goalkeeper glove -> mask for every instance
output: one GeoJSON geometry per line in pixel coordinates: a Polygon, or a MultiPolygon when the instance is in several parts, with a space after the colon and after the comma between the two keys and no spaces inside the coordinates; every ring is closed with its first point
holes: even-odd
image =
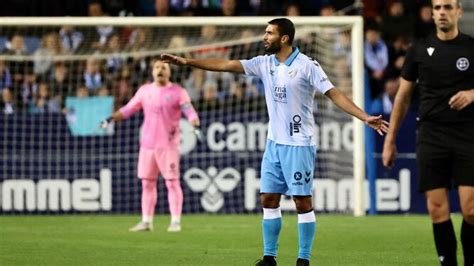
{"type": "Polygon", "coordinates": [[[194,127],[193,132],[197,138],[199,142],[203,142],[204,141],[204,137],[202,132],[198,127],[194,127]]]}
{"type": "Polygon", "coordinates": [[[112,117],[109,117],[105,119],[100,122],[100,128],[105,129],[107,128],[109,124],[113,121],[112,117]]]}

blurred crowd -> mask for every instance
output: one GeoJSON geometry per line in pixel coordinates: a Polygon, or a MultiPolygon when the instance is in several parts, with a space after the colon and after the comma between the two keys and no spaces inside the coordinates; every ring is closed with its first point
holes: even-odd
{"type": "MultiPolygon", "coordinates": [[[[7,114],[23,111],[34,113],[63,111],[65,97],[111,96],[115,98],[117,109],[130,99],[140,84],[150,80],[149,65],[151,57],[139,53],[164,48],[169,49],[216,42],[221,34],[220,29],[214,26],[204,26],[196,30],[194,35],[177,32],[166,40],[154,38],[156,29],[152,27],[122,27],[102,26],[85,28],[69,26],[52,27],[40,33],[22,28],[16,29],[0,28],[0,88],[2,96],[1,106],[2,112],[7,114]],[[51,60],[62,55],[91,55],[79,60],[51,60]],[[18,56],[16,60],[5,60],[1,56],[18,56]],[[21,60],[21,56],[28,56],[33,60],[21,60]],[[93,56],[107,53],[107,57],[93,56]]],[[[434,30],[429,0],[305,0],[248,0],[244,1],[228,0],[143,0],[131,1],[121,0],[87,1],[77,0],[59,1],[55,0],[31,1],[2,0],[0,4],[0,15],[5,16],[261,16],[333,16],[362,14],[365,19],[365,39],[364,46],[365,66],[370,88],[371,97],[374,101],[371,112],[390,112],[393,99],[398,87],[398,79],[407,49],[412,41],[425,36],[434,30]]],[[[173,73],[173,80],[185,87],[198,106],[217,105],[227,105],[229,100],[258,99],[263,95],[259,80],[226,73],[213,73],[195,69],[186,68],[173,73]]],[[[244,44],[199,50],[184,56],[203,57],[248,58],[264,53],[261,41],[252,38],[263,34],[250,28],[238,32],[237,40],[252,39],[244,44]]],[[[327,55],[322,52],[316,56],[336,56],[334,70],[324,66],[330,77],[336,77],[335,85],[342,88],[350,87],[350,73],[350,56],[338,56],[338,50],[350,50],[350,39],[348,33],[342,33],[335,42],[334,51],[327,55]]],[[[315,48],[315,43],[307,42],[303,38],[294,45],[301,46],[304,53],[315,48]]]]}

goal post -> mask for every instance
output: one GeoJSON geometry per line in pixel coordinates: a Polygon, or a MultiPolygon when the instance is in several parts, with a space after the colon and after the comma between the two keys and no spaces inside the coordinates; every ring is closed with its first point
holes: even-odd
{"type": "MultiPolygon", "coordinates": [[[[263,53],[260,44],[266,23],[276,17],[48,17],[0,17],[0,45],[11,43],[11,37],[19,32],[25,36],[34,36],[35,49],[41,48],[45,36],[50,32],[59,33],[63,26],[72,26],[82,32],[82,49],[65,51],[43,57],[52,65],[46,72],[37,73],[37,80],[52,80],[55,63],[65,64],[69,71],[68,91],[63,97],[75,96],[76,88],[86,84],[91,80],[84,80],[83,73],[89,59],[93,58],[101,62],[103,84],[110,84],[109,93],[115,100],[115,108],[119,107],[114,90],[120,90],[121,78],[118,72],[123,70],[124,61],[134,65],[128,69],[133,92],[139,84],[149,80],[148,60],[164,52],[198,56],[220,56],[231,59],[245,59],[263,53]],[[121,30],[114,32],[119,40],[127,38],[117,49],[107,47],[109,38],[95,48],[91,43],[103,41],[99,37],[94,40],[95,29],[100,26],[105,33],[108,27],[121,30]],[[216,34],[205,40],[203,26],[213,26],[216,34]],[[145,39],[141,45],[133,46],[132,39],[139,39],[141,33],[145,39]],[[114,60],[122,62],[121,67],[113,68],[114,60]],[[175,35],[184,37],[173,43],[175,35]]],[[[261,88],[258,81],[232,76],[205,74],[193,78],[194,72],[188,68],[173,68],[173,80],[183,85],[200,83],[201,88],[190,94],[204,116],[208,142],[201,147],[195,141],[191,144],[185,139],[182,143],[187,153],[183,155],[182,182],[188,197],[184,212],[202,211],[232,213],[252,212],[250,195],[255,192],[245,192],[253,185],[251,176],[259,164],[255,162],[262,154],[262,144],[251,133],[265,118],[264,104],[261,100],[261,88]],[[208,88],[214,87],[215,98],[224,101],[222,110],[200,99],[207,96],[208,88]],[[234,180],[236,184],[214,182],[223,173],[240,177],[234,180]],[[247,95],[241,96],[227,92],[236,86],[244,86],[247,95]],[[227,99],[230,94],[234,97],[245,97],[243,107],[227,99]],[[239,137],[231,134],[245,130],[242,148],[239,137]],[[205,177],[200,181],[210,183],[204,188],[200,188],[196,176],[205,177]],[[256,167],[246,167],[246,162],[256,167]]],[[[136,129],[140,124],[140,119],[117,126],[110,134],[124,138],[127,146],[109,147],[116,137],[106,136],[102,138],[66,136],[66,145],[62,142],[64,137],[55,134],[68,134],[63,131],[40,129],[24,115],[16,115],[3,120],[2,133],[4,139],[14,140],[14,144],[3,140],[4,157],[0,181],[5,192],[5,182],[15,178],[27,178],[32,166],[43,165],[41,178],[52,179],[73,172],[72,176],[93,175],[104,170],[105,165],[113,164],[112,176],[119,169],[130,168],[126,174],[134,177],[138,133],[136,129]],[[36,153],[48,154],[41,161],[30,165],[18,156],[36,153]],[[89,156],[95,151],[100,163],[89,160],[76,164],[75,159],[89,156]],[[30,139],[41,140],[44,133],[53,135],[44,138],[46,144],[37,148],[30,139]],[[29,151],[28,145],[17,144],[26,141],[39,150],[29,151]],[[60,152],[75,153],[71,158],[55,154],[60,152]],[[95,173],[82,170],[90,164],[95,173]],[[10,130],[24,130],[15,137],[10,130]],[[119,158],[116,152],[128,154],[119,158]],[[96,149],[90,153],[85,147],[96,149]],[[64,164],[68,170],[60,169],[64,164]]],[[[364,124],[360,121],[343,114],[320,96],[314,108],[321,149],[317,156],[319,165],[316,171],[323,172],[314,180],[330,178],[337,182],[327,183],[327,188],[318,199],[327,201],[321,211],[351,212],[356,216],[366,215],[366,184],[364,132],[364,124]],[[353,180],[350,191],[346,192],[344,178],[350,176],[353,180]],[[344,203],[345,194],[350,195],[352,203],[344,203]],[[334,190],[340,195],[328,200],[334,190]],[[351,127],[342,127],[349,119],[351,127]]],[[[296,42],[302,52],[319,61],[331,80],[346,93],[360,108],[364,106],[363,18],[356,16],[335,17],[290,17],[296,27],[296,42]]],[[[136,182],[129,188],[130,182],[114,181],[113,188],[123,194],[112,194],[112,209],[119,205],[119,212],[136,211],[137,205],[129,203],[137,197],[129,195],[138,191],[136,182]]],[[[22,54],[10,53],[0,47],[0,58],[14,73],[16,67],[25,67],[21,62],[35,62],[34,50],[22,54]]],[[[55,126],[61,119],[51,115],[41,118],[55,126]]],[[[166,204],[158,207],[166,210],[166,204]]],[[[22,111],[29,112],[27,106],[22,111]]],[[[191,136],[183,133],[183,138],[191,136]]]]}

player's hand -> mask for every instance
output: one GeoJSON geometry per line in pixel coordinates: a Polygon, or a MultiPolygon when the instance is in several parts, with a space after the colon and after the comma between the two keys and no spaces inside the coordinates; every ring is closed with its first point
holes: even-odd
{"type": "Polygon", "coordinates": [[[185,58],[170,54],[164,53],[162,53],[161,56],[161,60],[166,63],[169,63],[179,65],[184,65],[186,64],[186,60],[185,58]]]}
{"type": "Polygon", "coordinates": [[[370,127],[377,131],[379,135],[383,136],[384,134],[388,132],[389,123],[386,121],[382,119],[382,115],[378,115],[380,116],[370,116],[366,119],[365,123],[370,127]]]}
{"type": "Polygon", "coordinates": [[[388,168],[389,168],[393,167],[397,152],[395,143],[386,140],[384,143],[383,149],[382,156],[383,165],[388,168]]]}
{"type": "Polygon", "coordinates": [[[99,126],[101,127],[99,128],[105,129],[107,128],[109,124],[113,121],[112,118],[113,117],[109,117],[101,121],[99,126]]]}
{"type": "Polygon", "coordinates": [[[202,132],[198,127],[194,127],[193,132],[195,135],[199,142],[203,142],[204,140],[204,136],[202,132]]]}
{"type": "Polygon", "coordinates": [[[470,89],[472,90],[466,90],[457,92],[455,95],[450,98],[449,103],[451,109],[453,109],[458,110],[458,111],[463,109],[469,105],[474,102],[474,89],[470,89]]]}

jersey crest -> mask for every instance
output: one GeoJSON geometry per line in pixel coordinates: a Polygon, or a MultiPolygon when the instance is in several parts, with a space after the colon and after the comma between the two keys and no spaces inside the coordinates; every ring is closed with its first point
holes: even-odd
{"type": "Polygon", "coordinates": [[[468,69],[470,64],[468,59],[464,57],[459,58],[456,62],[456,66],[460,71],[464,71],[468,69]]]}

